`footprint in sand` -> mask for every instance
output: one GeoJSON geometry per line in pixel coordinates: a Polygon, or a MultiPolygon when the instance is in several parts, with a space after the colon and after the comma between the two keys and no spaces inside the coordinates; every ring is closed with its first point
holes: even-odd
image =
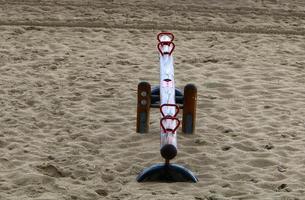
{"type": "Polygon", "coordinates": [[[38,171],[43,174],[46,175],[57,178],[61,177],[65,177],[64,173],[59,170],[58,168],[53,165],[49,164],[45,164],[47,165],[41,165],[37,166],[38,171]]]}
{"type": "Polygon", "coordinates": [[[276,163],[274,161],[266,159],[254,159],[250,161],[247,164],[253,167],[261,168],[265,168],[276,165],[276,163]]]}
{"type": "Polygon", "coordinates": [[[98,189],[94,191],[98,194],[98,195],[106,197],[108,195],[108,191],[104,189],[98,189]]]}

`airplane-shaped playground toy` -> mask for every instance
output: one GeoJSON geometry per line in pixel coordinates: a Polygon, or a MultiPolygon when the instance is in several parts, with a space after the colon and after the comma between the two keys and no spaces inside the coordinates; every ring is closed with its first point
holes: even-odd
{"type": "Polygon", "coordinates": [[[137,132],[142,133],[147,133],[149,130],[149,118],[150,108],[159,108],[161,113],[160,126],[160,152],[165,161],[164,163],[152,165],[151,167],[145,169],[138,175],[137,180],[139,182],[147,181],[170,182],[197,182],[198,180],[196,176],[189,170],[177,164],[170,164],[170,162],[177,154],[177,131],[181,121],[177,117],[180,109],[183,109],[182,126],[183,133],[188,134],[194,133],[195,128],[197,89],[195,85],[191,84],[186,85],[183,92],[175,87],[174,77],[173,54],[175,47],[173,42],[174,38],[173,34],[169,32],[162,32],[157,35],[158,43],[158,47],[160,58],[160,85],[151,89],[151,85],[147,82],[140,82],[138,85],[137,120],[137,132]]]}

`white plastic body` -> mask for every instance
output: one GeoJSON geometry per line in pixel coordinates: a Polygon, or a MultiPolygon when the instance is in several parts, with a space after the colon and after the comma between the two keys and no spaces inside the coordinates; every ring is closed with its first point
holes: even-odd
{"type": "MultiPolygon", "coordinates": [[[[167,54],[162,55],[160,52],[160,107],[164,104],[176,104],[175,101],[175,87],[174,74],[173,57],[174,56],[167,54]],[[165,79],[169,79],[171,81],[164,81],[165,79]]],[[[161,126],[161,134],[160,148],[161,148],[166,144],[173,144],[177,149],[177,136],[176,131],[173,133],[165,133],[161,126]]],[[[173,106],[163,106],[162,110],[165,116],[170,115],[170,116],[174,116],[176,112],[177,112],[175,107],[173,106]]],[[[175,120],[167,119],[163,121],[164,128],[168,128],[173,129],[176,127],[177,123],[175,120]]],[[[171,41],[170,37],[166,35],[165,35],[160,38],[160,42],[171,41]]],[[[170,51],[169,46],[165,45],[161,48],[162,52],[168,52],[170,51]]],[[[163,117],[161,113],[161,118],[163,117]]]]}

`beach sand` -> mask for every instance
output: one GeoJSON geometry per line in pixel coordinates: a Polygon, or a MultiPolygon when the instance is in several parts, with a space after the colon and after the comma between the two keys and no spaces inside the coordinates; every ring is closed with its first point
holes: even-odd
{"type": "Polygon", "coordinates": [[[304,58],[305,44],[305,2],[300,0],[238,1],[187,0],[171,1],[165,6],[162,0],[153,1],[96,1],[66,0],[62,1],[18,0],[0,0],[0,200],[57,200],[134,199],[217,200],[229,199],[286,200],[305,199],[305,62],[304,58]],[[177,87],[182,89],[187,83],[194,83],[198,88],[197,126],[195,135],[184,135],[178,129],[178,156],[172,161],[190,168],[199,178],[199,183],[138,183],[135,179],[139,172],[150,165],[163,162],[159,152],[159,109],[151,110],[150,134],[139,134],[135,132],[137,83],[148,80],[153,86],[159,83],[159,65],[156,35],[161,31],[172,31],[175,36],[175,79],[177,87]]]}

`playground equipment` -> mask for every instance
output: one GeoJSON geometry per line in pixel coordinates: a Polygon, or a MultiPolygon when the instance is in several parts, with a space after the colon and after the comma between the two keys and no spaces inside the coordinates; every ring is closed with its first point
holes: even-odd
{"type": "Polygon", "coordinates": [[[161,113],[160,126],[160,152],[165,161],[163,164],[156,164],[144,170],[138,175],[137,182],[148,181],[175,182],[197,182],[198,180],[192,172],[182,166],[175,164],[170,164],[170,160],[174,158],[177,154],[177,133],[180,123],[178,116],[179,110],[183,108],[182,127],[183,133],[190,134],[194,133],[195,128],[197,89],[194,84],[187,84],[184,88],[184,93],[175,87],[174,76],[173,56],[172,54],[175,48],[173,41],[175,36],[169,32],[163,32],[158,34],[157,38],[158,40],[158,48],[160,56],[160,85],[151,89],[151,85],[147,82],[139,82],[138,87],[137,122],[137,132],[142,133],[147,133],[149,130],[149,120],[150,108],[159,108],[161,113]]]}

